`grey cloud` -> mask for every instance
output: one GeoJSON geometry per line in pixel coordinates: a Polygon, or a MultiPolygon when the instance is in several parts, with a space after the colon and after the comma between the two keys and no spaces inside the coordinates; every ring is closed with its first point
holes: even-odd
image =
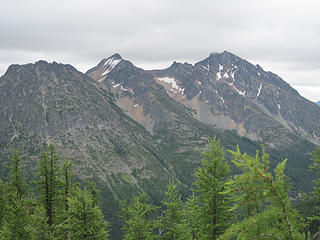
{"type": "Polygon", "coordinates": [[[219,52],[227,50],[278,74],[290,78],[285,80],[299,86],[320,86],[319,78],[320,58],[320,17],[318,13],[320,2],[313,0],[306,1],[290,0],[261,0],[257,1],[247,0],[227,0],[223,1],[213,0],[202,0],[197,2],[189,0],[134,0],[104,1],[100,0],[84,1],[68,0],[45,1],[37,0],[12,0],[3,2],[0,12],[0,73],[3,73],[10,63],[34,62],[40,58],[49,60],[70,63],[84,71],[96,64],[101,58],[109,56],[116,52],[140,66],[163,66],[176,60],[194,63],[208,56],[211,51],[219,52]]]}

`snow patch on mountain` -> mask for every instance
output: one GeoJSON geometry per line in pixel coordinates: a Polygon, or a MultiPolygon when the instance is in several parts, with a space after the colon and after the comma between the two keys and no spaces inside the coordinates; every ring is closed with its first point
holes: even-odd
{"type": "Polygon", "coordinates": [[[116,65],[120,63],[121,59],[109,58],[104,64],[104,73],[103,71],[102,76],[105,76],[113,70],[116,65]]]}
{"type": "Polygon", "coordinates": [[[244,90],[245,91],[241,91],[238,89],[233,85],[231,86],[237,91],[239,95],[245,96],[246,91],[244,90]]]}
{"type": "Polygon", "coordinates": [[[208,63],[207,66],[206,66],[201,65],[201,68],[202,66],[205,70],[209,71],[210,69],[210,65],[208,63]]]}
{"type": "Polygon", "coordinates": [[[228,83],[229,86],[233,86],[233,85],[235,81],[235,79],[232,79],[234,80],[230,83],[228,83]]]}
{"type": "Polygon", "coordinates": [[[184,94],[184,90],[186,89],[180,87],[175,79],[171,77],[160,77],[162,78],[157,78],[158,80],[166,83],[171,84],[171,88],[170,91],[174,93],[179,93],[184,94]]]}
{"type": "Polygon", "coordinates": [[[262,83],[261,83],[259,88],[258,91],[258,92],[256,96],[259,97],[259,96],[261,92],[262,87],[262,83]]]}
{"type": "Polygon", "coordinates": [[[216,81],[217,79],[217,81],[221,79],[222,78],[220,70],[219,73],[218,71],[216,75],[217,77],[216,81]]]}
{"type": "Polygon", "coordinates": [[[134,95],[134,91],[130,88],[124,88],[122,84],[118,83],[120,84],[114,84],[116,83],[112,82],[113,86],[113,88],[117,88],[116,89],[120,87],[121,90],[124,91],[129,92],[134,95]]]}
{"type": "Polygon", "coordinates": [[[219,64],[219,70],[216,75],[216,79],[217,81],[223,78],[232,78],[234,83],[235,77],[235,73],[237,70],[237,66],[233,66],[231,69],[227,70],[223,70],[223,69],[223,66],[219,64]],[[222,73],[224,71],[223,75],[222,73]]]}

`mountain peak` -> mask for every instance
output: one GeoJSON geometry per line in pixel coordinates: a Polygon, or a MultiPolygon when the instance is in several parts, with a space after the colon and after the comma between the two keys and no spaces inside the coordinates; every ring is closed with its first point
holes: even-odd
{"type": "Polygon", "coordinates": [[[220,53],[221,52],[211,52],[209,55],[209,57],[213,57],[221,55],[226,55],[237,56],[232,53],[228,51],[224,50],[224,51],[220,53]]]}
{"type": "Polygon", "coordinates": [[[218,52],[212,52],[209,54],[209,58],[212,57],[222,54],[218,52]]]}
{"type": "Polygon", "coordinates": [[[35,65],[40,64],[49,64],[49,62],[45,60],[39,60],[34,63],[35,65]]]}
{"type": "Polygon", "coordinates": [[[107,59],[111,59],[109,58],[117,59],[121,59],[123,58],[119,55],[121,54],[116,53],[114,54],[107,59]]]}
{"type": "Polygon", "coordinates": [[[121,56],[117,53],[115,54],[114,54],[108,58],[104,58],[97,66],[87,71],[86,74],[94,79],[99,79],[96,81],[101,82],[106,79],[107,75],[123,60],[121,56]]]}

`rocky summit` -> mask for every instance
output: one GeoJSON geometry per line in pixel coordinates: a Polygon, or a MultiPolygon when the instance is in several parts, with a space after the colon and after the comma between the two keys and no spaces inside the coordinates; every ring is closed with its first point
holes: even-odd
{"type": "Polygon", "coordinates": [[[163,95],[164,89],[171,99],[185,106],[194,118],[205,124],[210,124],[222,129],[235,130],[240,136],[244,136],[256,141],[262,141],[276,147],[277,145],[294,141],[290,135],[295,133],[316,144],[320,144],[320,112],[314,104],[304,98],[286,82],[274,73],[265,71],[258,65],[254,65],[226,51],[222,53],[213,53],[207,58],[195,64],[181,63],[174,62],[169,68],[163,70],[145,71],[135,67],[129,62],[122,59],[118,54],[102,61],[94,68],[88,71],[87,75],[109,88],[112,92],[116,93],[116,104],[123,109],[133,118],[139,122],[152,134],[157,127],[157,122],[162,120],[163,115],[152,112],[156,102],[150,95],[153,91],[163,95]],[[160,84],[163,88],[158,90],[160,84]]]}
{"type": "Polygon", "coordinates": [[[24,159],[28,174],[34,174],[39,154],[49,142],[54,142],[62,156],[73,161],[74,175],[81,181],[89,179],[96,181],[101,193],[104,212],[108,218],[116,218],[118,214],[116,210],[119,201],[143,191],[148,193],[156,203],[160,201],[169,181],[177,182],[184,196],[188,193],[183,191],[192,184],[194,168],[198,166],[201,160],[201,153],[206,150],[208,139],[216,136],[220,138],[223,146],[227,149],[235,149],[238,143],[241,150],[253,155],[263,142],[271,156],[271,164],[275,165],[285,158],[289,158],[287,172],[293,183],[295,189],[310,190],[311,177],[306,175],[310,157],[309,153],[320,143],[320,107],[300,96],[298,92],[274,73],[264,71],[259,65],[254,65],[228,52],[210,54],[208,58],[195,64],[174,62],[168,69],[147,71],[137,67],[117,54],[104,59],[85,74],[80,72],[70,65],[40,61],[33,64],[19,65],[11,65],[0,80],[0,174],[4,177],[7,173],[5,167],[9,155],[14,148],[19,149],[24,159]]]}

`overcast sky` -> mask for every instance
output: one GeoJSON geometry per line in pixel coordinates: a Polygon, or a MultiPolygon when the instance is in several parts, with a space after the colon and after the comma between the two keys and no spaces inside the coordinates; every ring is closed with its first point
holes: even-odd
{"type": "Polygon", "coordinates": [[[40,59],[71,64],[83,72],[94,66],[102,59],[116,53],[129,60],[139,67],[148,69],[169,67],[174,60],[184,62],[195,63],[205,58],[212,52],[229,51],[280,76],[309,100],[316,101],[320,100],[320,1],[316,0],[202,0],[195,1],[187,0],[92,0],[88,1],[76,0],[0,0],[0,75],[4,74],[9,65],[13,63],[23,64],[36,61],[40,59]]]}

